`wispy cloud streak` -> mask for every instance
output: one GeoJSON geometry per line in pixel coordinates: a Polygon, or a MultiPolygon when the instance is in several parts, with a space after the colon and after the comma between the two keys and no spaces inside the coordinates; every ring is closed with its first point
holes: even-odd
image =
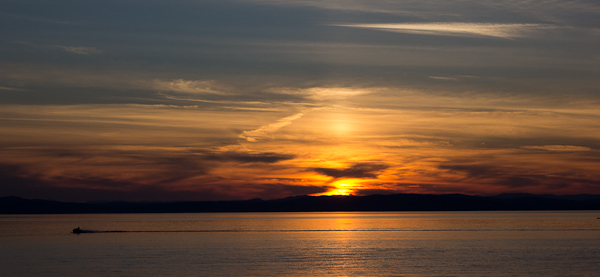
{"type": "Polygon", "coordinates": [[[31,47],[39,49],[59,49],[68,52],[80,55],[85,55],[98,54],[103,52],[94,47],[78,47],[74,46],[56,45],[40,45],[32,43],[25,41],[13,41],[9,43],[25,45],[31,47]]]}
{"type": "Polygon", "coordinates": [[[164,90],[178,92],[197,94],[221,94],[219,95],[228,94],[213,80],[191,80],[178,79],[169,81],[159,80],[155,80],[155,89],[160,90],[164,90]]]}
{"type": "Polygon", "coordinates": [[[305,114],[301,112],[281,119],[277,120],[277,122],[262,126],[257,129],[249,131],[244,131],[239,137],[246,140],[251,142],[255,142],[259,139],[268,136],[268,134],[272,133],[290,124],[295,120],[300,118],[305,114]]]}
{"type": "Polygon", "coordinates": [[[28,91],[27,89],[17,88],[12,87],[0,86],[0,90],[13,91],[28,91]]]}
{"type": "Polygon", "coordinates": [[[523,146],[522,148],[530,150],[542,150],[546,151],[563,152],[568,152],[587,151],[591,151],[591,148],[587,147],[568,145],[545,145],[543,146],[523,146]]]}
{"type": "Polygon", "coordinates": [[[64,51],[74,53],[80,55],[86,55],[97,54],[101,53],[101,51],[93,47],[79,47],[67,46],[57,45],[53,45],[52,47],[64,50],[64,51]]]}
{"type": "Polygon", "coordinates": [[[474,37],[472,36],[495,37],[509,39],[524,37],[528,34],[537,30],[544,29],[552,29],[557,27],[552,25],[536,24],[506,24],[484,23],[469,23],[451,22],[447,23],[441,22],[434,22],[430,23],[399,23],[377,24],[331,24],[332,26],[351,27],[356,28],[373,29],[383,31],[412,34],[433,35],[453,36],[474,37]]]}

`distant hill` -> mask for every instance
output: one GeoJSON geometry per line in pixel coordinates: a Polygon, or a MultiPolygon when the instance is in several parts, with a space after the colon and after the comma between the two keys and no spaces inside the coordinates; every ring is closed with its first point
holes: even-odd
{"type": "Polygon", "coordinates": [[[64,214],[87,213],[171,213],[234,212],[306,212],[329,211],[480,211],[503,210],[600,210],[600,195],[577,195],[565,196],[522,194],[503,194],[496,196],[473,196],[458,194],[432,195],[423,194],[395,194],[391,195],[345,196],[298,196],[274,200],[266,200],[256,199],[241,201],[199,201],[177,202],[104,202],[74,203],[35,199],[31,200],[13,196],[5,197],[0,197],[0,214],[64,214]]]}

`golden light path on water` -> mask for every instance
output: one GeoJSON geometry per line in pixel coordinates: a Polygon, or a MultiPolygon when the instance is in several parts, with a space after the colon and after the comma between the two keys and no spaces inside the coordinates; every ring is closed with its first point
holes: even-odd
{"type": "Polygon", "coordinates": [[[597,211],[481,211],[477,212],[373,212],[247,213],[74,214],[64,215],[0,215],[0,220],[6,228],[0,228],[0,241],[6,251],[0,252],[0,265],[7,276],[63,276],[81,272],[91,275],[115,274],[125,276],[193,276],[197,275],[218,276],[391,276],[400,274],[419,276],[444,275],[509,276],[570,276],[594,276],[600,269],[597,259],[597,250],[600,246],[596,221],[597,211]],[[71,234],[72,226],[80,226],[89,233],[71,234]]]}

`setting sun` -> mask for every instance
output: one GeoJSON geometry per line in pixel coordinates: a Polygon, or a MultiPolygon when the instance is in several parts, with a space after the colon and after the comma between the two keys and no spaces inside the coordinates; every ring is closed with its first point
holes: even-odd
{"type": "Polygon", "coordinates": [[[351,188],[352,188],[352,186],[348,184],[339,184],[337,185],[338,189],[335,190],[336,194],[336,195],[340,195],[344,196],[351,195],[353,191],[351,188]]]}
{"type": "Polygon", "coordinates": [[[335,181],[331,184],[331,189],[323,193],[315,194],[312,195],[315,196],[333,196],[335,195],[340,196],[344,196],[355,195],[356,193],[356,189],[362,188],[362,186],[356,184],[352,184],[348,181],[357,182],[360,180],[351,180],[345,179],[347,180],[335,181]]]}

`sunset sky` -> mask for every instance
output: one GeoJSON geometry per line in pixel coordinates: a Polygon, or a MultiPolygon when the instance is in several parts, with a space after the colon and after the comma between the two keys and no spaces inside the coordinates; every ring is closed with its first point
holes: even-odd
{"type": "Polygon", "coordinates": [[[397,0],[199,0],[122,0],[84,1],[0,0],[0,195],[68,201],[123,200],[142,201],[275,199],[298,195],[356,195],[410,193],[493,195],[502,193],[571,194],[600,194],[600,2],[596,0],[397,0]]]}

